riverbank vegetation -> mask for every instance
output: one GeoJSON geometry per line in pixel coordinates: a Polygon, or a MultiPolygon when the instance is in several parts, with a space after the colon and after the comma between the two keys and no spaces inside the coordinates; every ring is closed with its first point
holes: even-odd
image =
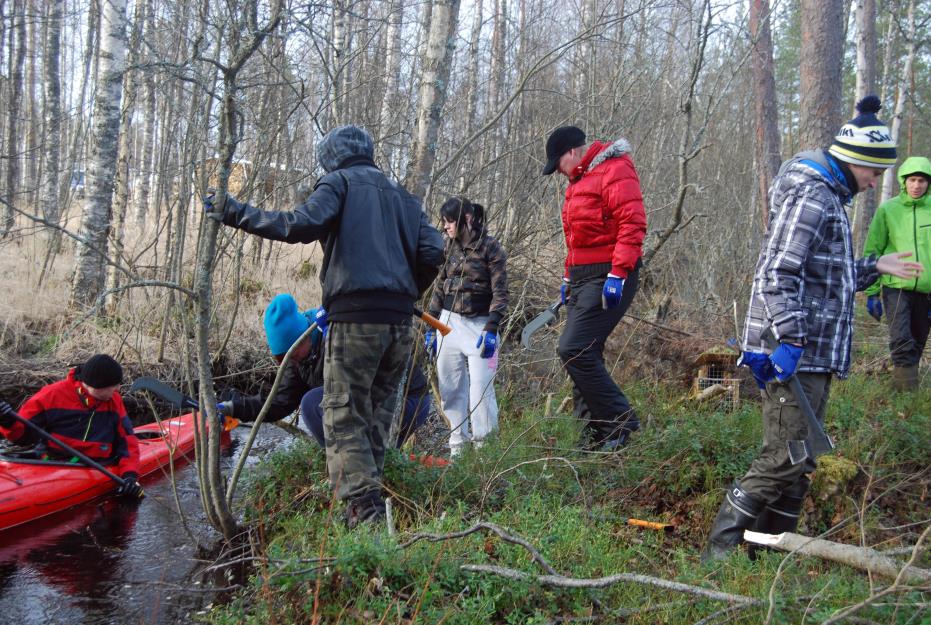
{"type": "MultiPolygon", "coordinates": [[[[256,563],[250,580],[231,602],[212,611],[210,623],[566,623],[573,622],[686,623],[926,623],[928,586],[902,584],[817,558],[771,552],[751,561],[743,549],[721,563],[702,565],[697,557],[726,486],[755,456],[761,436],[759,405],[751,399],[732,412],[679,402],[682,389],[667,384],[640,384],[629,389],[634,405],[642,408],[645,428],[618,454],[597,454],[574,449],[580,431],[573,417],[535,396],[513,392],[502,401],[501,433],[490,443],[446,468],[426,468],[401,453],[389,453],[385,477],[393,502],[393,535],[383,525],[346,531],[326,480],[324,453],[305,441],[269,459],[252,477],[245,507],[256,563]],[[671,524],[672,532],[643,529],[627,523],[629,517],[671,524]],[[600,588],[567,588],[574,580],[587,580],[600,588]]],[[[860,372],[835,387],[827,418],[830,432],[839,443],[837,453],[822,458],[798,532],[839,542],[871,546],[907,558],[920,536],[925,547],[915,563],[927,567],[929,459],[927,431],[931,431],[931,393],[926,385],[916,394],[893,394],[885,378],[860,372]]]]}

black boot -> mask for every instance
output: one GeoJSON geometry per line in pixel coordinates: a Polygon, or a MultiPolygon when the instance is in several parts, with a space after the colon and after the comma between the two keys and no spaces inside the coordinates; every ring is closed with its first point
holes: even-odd
{"type": "MultiPolygon", "coordinates": [[[[794,532],[797,528],[804,499],[810,486],[810,481],[808,477],[803,475],[800,479],[783,491],[782,495],[774,502],[767,505],[757,518],[752,530],[769,534],[780,534],[784,532],[794,532]]],[[[769,549],[760,545],[750,545],[748,549],[749,556],[754,559],[759,551],[769,549]]]]}
{"type": "Polygon", "coordinates": [[[739,483],[735,482],[728,490],[712,526],[707,545],[701,556],[702,562],[723,559],[736,547],[743,542],[743,531],[753,526],[765,506],[764,502],[753,497],[741,489],[739,483]]]}

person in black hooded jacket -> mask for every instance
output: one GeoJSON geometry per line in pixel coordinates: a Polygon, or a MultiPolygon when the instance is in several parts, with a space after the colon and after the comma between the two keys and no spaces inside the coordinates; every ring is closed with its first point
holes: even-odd
{"type": "Polygon", "coordinates": [[[261,210],[228,197],[217,207],[209,197],[204,203],[208,215],[226,224],[265,238],[292,243],[324,242],[324,257],[321,269],[324,312],[315,319],[326,335],[323,404],[328,473],[339,498],[347,502],[346,521],[349,526],[385,516],[381,477],[387,440],[397,396],[396,384],[411,351],[411,320],[415,302],[431,284],[443,262],[443,241],[438,231],[428,222],[419,199],[385,176],[373,161],[374,146],[370,135],[363,129],[350,125],[333,128],[317,145],[317,160],[326,171],[306,200],[290,212],[261,210]]]}

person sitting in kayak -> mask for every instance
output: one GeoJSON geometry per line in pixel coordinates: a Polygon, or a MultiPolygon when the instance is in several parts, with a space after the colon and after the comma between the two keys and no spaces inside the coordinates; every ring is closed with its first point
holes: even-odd
{"type": "MultiPolygon", "coordinates": [[[[25,401],[18,411],[19,417],[26,419],[92,459],[115,466],[113,472],[122,477],[125,481],[116,494],[138,499],[145,494],[139,482],[139,445],[118,390],[122,380],[122,369],[118,362],[107,354],[97,354],[70,371],[65,379],[45,386],[25,401]]],[[[36,445],[41,457],[54,460],[68,459],[78,462],[54,443],[45,441],[15,418],[13,409],[6,401],[0,401],[0,432],[9,440],[20,445],[36,445]]]]}
{"type": "MultiPolygon", "coordinates": [[[[321,308],[301,312],[291,294],[280,294],[271,301],[264,314],[264,327],[268,345],[276,362],[280,363],[289,349],[315,321],[319,326],[310,335],[295,347],[264,421],[278,421],[291,414],[300,406],[302,421],[320,445],[325,447],[322,418],[324,342],[326,327],[326,312],[321,308]]],[[[427,381],[419,366],[411,361],[402,395],[405,399],[398,439],[398,447],[426,421],[430,410],[430,401],[427,381]]],[[[255,421],[265,401],[266,395],[244,396],[232,390],[222,392],[218,412],[245,422],[255,421]]]]}

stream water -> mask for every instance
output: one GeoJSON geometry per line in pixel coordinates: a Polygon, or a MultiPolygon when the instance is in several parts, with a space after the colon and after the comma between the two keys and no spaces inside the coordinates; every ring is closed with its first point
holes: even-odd
{"type": "MultiPolygon", "coordinates": [[[[148,496],[137,503],[107,497],[16,528],[0,532],[0,624],[42,625],[63,623],[91,625],[114,624],[171,624],[192,622],[194,615],[216,599],[215,584],[223,585],[223,579],[205,580],[200,572],[206,564],[197,558],[197,545],[213,545],[220,537],[207,523],[201,507],[196,471],[192,465],[176,469],[176,492],[188,529],[181,520],[170,479],[159,473],[141,480],[148,496]]],[[[246,467],[293,440],[291,436],[272,424],[261,427],[246,467]]],[[[224,475],[228,474],[250,430],[241,427],[233,431],[232,444],[223,451],[224,475]]]]}

